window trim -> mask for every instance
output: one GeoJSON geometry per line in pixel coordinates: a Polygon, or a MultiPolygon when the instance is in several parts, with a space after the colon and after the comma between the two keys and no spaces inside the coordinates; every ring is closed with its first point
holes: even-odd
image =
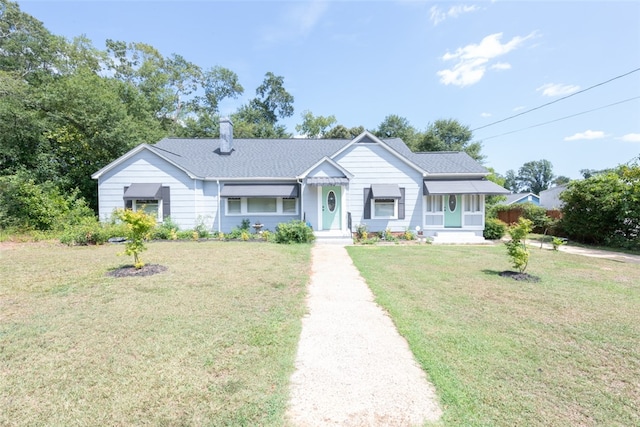
{"type": "Polygon", "coordinates": [[[263,216],[295,216],[299,215],[299,204],[298,202],[299,198],[291,197],[259,197],[264,199],[276,199],[276,212],[248,212],[248,199],[256,199],[257,197],[225,197],[225,216],[254,216],[258,215],[263,216]],[[231,213],[229,210],[229,200],[237,200],[240,199],[240,212],[231,213]],[[284,200],[294,200],[295,212],[286,212],[284,209],[284,200]]]}
{"type": "Polygon", "coordinates": [[[132,205],[132,211],[136,212],[144,206],[149,204],[151,202],[157,205],[156,222],[161,223],[163,222],[163,199],[131,199],[132,205]]]}
{"type": "Polygon", "coordinates": [[[371,219],[398,219],[398,203],[399,199],[378,198],[378,199],[371,197],[371,219]],[[378,203],[390,204],[393,203],[393,215],[389,216],[390,215],[376,215],[376,204],[378,203]]]}

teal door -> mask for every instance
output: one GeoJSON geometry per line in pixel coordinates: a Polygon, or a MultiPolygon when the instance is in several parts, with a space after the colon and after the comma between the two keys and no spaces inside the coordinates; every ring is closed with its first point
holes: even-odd
{"type": "Polygon", "coordinates": [[[461,196],[457,195],[449,195],[445,197],[445,228],[460,228],[462,223],[461,218],[461,205],[460,200],[461,196]]]}
{"type": "Polygon", "coordinates": [[[322,186],[322,229],[324,230],[341,229],[341,187],[337,186],[322,186]]]}

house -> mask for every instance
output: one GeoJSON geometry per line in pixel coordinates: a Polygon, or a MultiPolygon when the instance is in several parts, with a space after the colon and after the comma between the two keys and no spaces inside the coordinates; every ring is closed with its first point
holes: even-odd
{"type": "Polygon", "coordinates": [[[507,205],[522,203],[532,203],[536,205],[540,205],[540,198],[538,195],[528,192],[530,193],[518,193],[510,194],[506,195],[506,201],[503,203],[507,205]]]}
{"type": "Polygon", "coordinates": [[[567,189],[567,184],[562,184],[564,185],[559,185],[540,192],[540,205],[544,207],[549,210],[560,210],[563,205],[563,201],[559,197],[561,193],[567,189]]]}
{"type": "Polygon", "coordinates": [[[220,139],[193,139],[165,138],[153,145],[141,144],[92,175],[98,182],[99,217],[106,220],[116,208],[145,209],[157,215],[159,222],[168,217],[185,230],[202,221],[212,231],[228,232],[247,218],[251,224],[261,223],[265,229],[274,230],[277,224],[294,219],[306,221],[318,234],[349,236],[358,224],[365,224],[370,231],[390,231],[420,230],[420,234],[444,239],[448,236],[460,239],[481,240],[484,227],[484,197],[490,194],[508,194],[507,190],[486,179],[487,170],[464,152],[413,153],[401,139],[381,139],[366,131],[352,140],[322,139],[233,139],[233,123],[228,119],[220,119],[220,139]]]}

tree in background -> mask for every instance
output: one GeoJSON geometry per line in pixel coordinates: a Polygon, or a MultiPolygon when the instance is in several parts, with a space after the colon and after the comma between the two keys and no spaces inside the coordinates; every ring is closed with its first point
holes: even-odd
{"type": "Polygon", "coordinates": [[[542,191],[548,189],[551,185],[555,177],[553,173],[553,165],[546,159],[527,162],[519,169],[517,179],[519,192],[530,192],[534,194],[538,194],[542,191]]]}
{"type": "Polygon", "coordinates": [[[305,110],[301,116],[303,120],[302,123],[295,126],[296,131],[300,134],[310,138],[323,138],[325,134],[337,121],[335,116],[331,115],[326,117],[322,116],[314,116],[311,111],[305,110]]]}
{"type": "Polygon", "coordinates": [[[414,148],[414,151],[464,151],[476,160],[481,162],[485,157],[480,153],[482,146],[481,142],[471,142],[473,135],[469,127],[461,124],[456,120],[452,119],[445,120],[437,120],[429,125],[423,137],[419,140],[414,148]]]}
{"type": "Polygon", "coordinates": [[[517,175],[516,174],[514,170],[511,169],[506,172],[505,177],[505,181],[503,187],[509,190],[513,193],[519,193],[520,191],[520,186],[517,175]]]}
{"type": "Polygon", "coordinates": [[[637,163],[618,167],[615,171],[596,174],[583,180],[576,180],[569,183],[567,189],[559,196],[564,203],[562,210],[563,214],[561,226],[571,238],[582,242],[611,245],[633,249],[640,249],[640,166],[637,163]]]}
{"type": "Polygon", "coordinates": [[[406,118],[396,115],[388,115],[379,125],[374,134],[380,138],[401,138],[410,148],[415,147],[422,135],[412,126],[406,118]]]}
{"type": "Polygon", "coordinates": [[[343,125],[339,124],[331,129],[325,133],[324,138],[331,139],[352,139],[356,137],[366,130],[364,127],[360,126],[349,128],[343,125]]]}

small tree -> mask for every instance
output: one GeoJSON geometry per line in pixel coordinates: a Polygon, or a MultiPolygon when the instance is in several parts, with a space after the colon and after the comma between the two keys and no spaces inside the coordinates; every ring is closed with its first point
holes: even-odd
{"type": "Polygon", "coordinates": [[[505,243],[509,257],[511,258],[513,267],[517,269],[520,273],[524,273],[528,265],[529,257],[529,251],[526,245],[526,237],[531,232],[532,226],[532,221],[524,218],[520,217],[518,222],[508,228],[508,232],[511,237],[511,240],[505,243]]]}
{"type": "Polygon", "coordinates": [[[143,210],[135,211],[129,209],[123,210],[121,209],[116,211],[116,216],[127,225],[127,240],[124,253],[127,255],[133,255],[134,259],[134,265],[136,269],[141,269],[145,264],[140,258],[140,253],[147,249],[144,242],[150,234],[151,230],[155,227],[156,221],[155,217],[144,212],[143,210]]]}

